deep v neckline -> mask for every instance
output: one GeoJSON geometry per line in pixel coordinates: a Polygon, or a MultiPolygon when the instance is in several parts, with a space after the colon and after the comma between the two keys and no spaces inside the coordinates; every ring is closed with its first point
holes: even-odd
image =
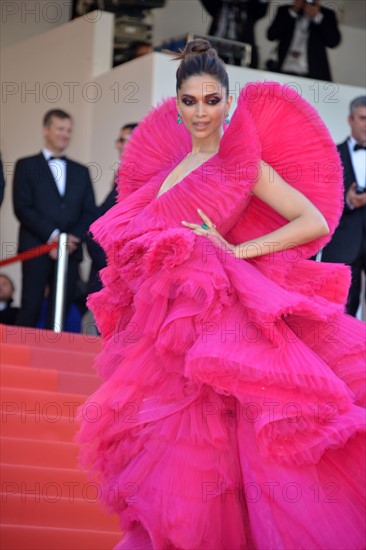
{"type": "Polygon", "coordinates": [[[175,169],[188,155],[182,158],[166,175],[162,183],[159,187],[155,195],[154,199],[157,200],[174,189],[177,186],[184,182],[187,178],[193,174],[218,155],[220,148],[215,154],[214,154],[195,168],[189,172],[178,181],[165,191],[163,193],[159,194],[165,183],[171,174],[175,169]]]}

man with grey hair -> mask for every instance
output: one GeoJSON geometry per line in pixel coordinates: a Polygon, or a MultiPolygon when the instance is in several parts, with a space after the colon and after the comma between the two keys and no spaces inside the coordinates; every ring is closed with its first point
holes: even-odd
{"type": "Polygon", "coordinates": [[[351,136],[338,147],[344,169],[345,204],[343,213],[339,224],[330,243],[324,249],[322,255],[322,261],[329,262],[340,262],[351,266],[352,280],[347,302],[347,312],[355,317],[360,302],[361,282],[362,272],[366,274],[366,96],[356,97],[351,103],[348,120],[351,130],[351,136]]]}

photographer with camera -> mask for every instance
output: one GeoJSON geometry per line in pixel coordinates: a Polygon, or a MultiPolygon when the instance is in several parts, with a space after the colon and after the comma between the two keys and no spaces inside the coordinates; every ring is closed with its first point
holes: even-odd
{"type": "Polygon", "coordinates": [[[275,69],[279,72],[317,79],[332,81],[326,50],[327,47],[333,48],[339,45],[341,37],[334,11],[320,5],[320,0],[294,0],[292,5],[285,5],[279,7],[273,22],[267,31],[267,38],[271,41],[278,41],[278,61],[275,69]]]}
{"type": "Polygon", "coordinates": [[[344,170],[343,176],[344,180],[345,202],[343,213],[339,224],[329,244],[322,250],[322,261],[336,263],[345,263],[351,267],[352,279],[346,306],[347,312],[351,315],[355,316],[359,307],[360,299],[362,271],[366,274],[366,96],[361,96],[354,99],[350,104],[350,110],[348,118],[348,122],[351,129],[351,136],[338,147],[344,170]]]}

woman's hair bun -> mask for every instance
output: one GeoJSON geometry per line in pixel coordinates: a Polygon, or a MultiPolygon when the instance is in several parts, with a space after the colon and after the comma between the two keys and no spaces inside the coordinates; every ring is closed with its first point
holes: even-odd
{"type": "Polygon", "coordinates": [[[229,94],[229,82],[227,73],[224,62],[220,59],[217,52],[208,40],[202,38],[198,38],[187,43],[185,47],[180,53],[176,55],[174,59],[181,61],[176,74],[176,88],[178,92],[184,81],[195,75],[208,75],[217,80],[226,90],[228,96],[229,94]]]}
{"type": "Polygon", "coordinates": [[[191,41],[187,43],[185,47],[174,59],[180,60],[184,60],[185,58],[197,55],[201,55],[205,53],[209,54],[210,56],[217,57],[217,51],[214,49],[209,41],[205,39],[198,38],[191,41]]]}

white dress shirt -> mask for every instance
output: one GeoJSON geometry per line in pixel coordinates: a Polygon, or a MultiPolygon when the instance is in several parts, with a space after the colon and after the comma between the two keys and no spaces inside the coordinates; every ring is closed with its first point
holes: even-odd
{"type": "Polygon", "coordinates": [[[294,73],[301,75],[306,75],[309,71],[307,48],[308,48],[308,39],[311,21],[316,24],[320,24],[323,18],[323,14],[319,13],[313,18],[303,15],[299,15],[296,11],[289,7],[289,12],[292,18],[296,19],[293,37],[282,66],[281,71],[285,72],[294,73]]]}
{"type": "MultiPolygon", "coordinates": [[[[42,151],[44,157],[49,166],[53,176],[59,193],[62,198],[65,194],[66,184],[66,176],[67,164],[64,159],[55,159],[49,160],[51,156],[55,156],[52,152],[45,147],[42,151]]],[[[47,242],[52,242],[55,238],[61,231],[57,228],[52,231],[52,232],[47,242]]]]}
{"type": "Polygon", "coordinates": [[[354,147],[357,143],[355,139],[351,136],[348,140],[348,146],[352,164],[354,170],[357,186],[364,189],[366,188],[366,150],[362,150],[354,151],[354,147]]]}
{"type": "Polygon", "coordinates": [[[56,159],[48,160],[55,154],[46,148],[43,148],[42,152],[49,166],[52,173],[59,192],[60,196],[64,196],[66,187],[66,161],[63,159],[56,159]]]}

